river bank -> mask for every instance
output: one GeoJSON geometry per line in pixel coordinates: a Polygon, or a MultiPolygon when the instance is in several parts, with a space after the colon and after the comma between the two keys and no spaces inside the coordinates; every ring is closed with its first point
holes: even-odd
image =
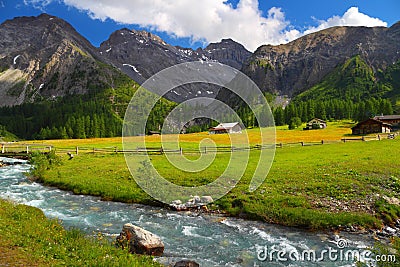
{"type": "Polygon", "coordinates": [[[136,255],[131,255],[126,252],[114,247],[100,235],[96,238],[87,236],[83,233],[77,230],[65,230],[58,220],[54,219],[48,219],[41,210],[30,206],[20,205],[0,199],[0,262],[2,266],[115,266],[162,266],[148,257],[136,255]]]}
{"type": "Polygon", "coordinates": [[[12,161],[6,160],[8,164],[0,169],[0,196],[9,200],[0,199],[0,265],[5,266],[161,266],[150,257],[146,257],[137,255],[131,255],[124,251],[115,248],[100,234],[95,237],[89,237],[79,230],[74,229],[66,230],[60,220],[56,218],[50,219],[45,216],[44,212],[37,208],[19,204],[15,202],[24,203],[9,194],[7,198],[7,188],[14,187],[19,184],[14,183],[19,179],[28,187],[30,181],[24,182],[23,173],[28,170],[22,161],[12,161]]]}
{"type": "MultiPolygon", "coordinates": [[[[311,232],[298,229],[233,218],[223,218],[204,214],[200,215],[192,212],[175,212],[165,209],[134,204],[127,204],[115,202],[102,201],[98,198],[88,196],[76,195],[54,188],[49,188],[27,180],[23,173],[27,171],[28,166],[21,165],[0,169],[0,197],[40,208],[47,217],[60,219],[64,227],[72,227],[79,228],[87,234],[100,233],[106,237],[119,233],[123,224],[132,223],[159,235],[162,239],[166,247],[164,256],[156,260],[166,265],[184,259],[191,259],[197,261],[203,266],[254,266],[254,262],[259,266],[282,266],[280,262],[258,259],[257,252],[265,246],[274,247],[283,251],[302,251],[306,249],[314,249],[319,250],[330,247],[336,248],[338,238],[345,240],[348,244],[345,250],[351,249],[364,250],[373,244],[374,240],[369,236],[343,233],[338,236],[331,233],[317,232],[311,232]]],[[[282,265],[301,266],[316,266],[313,262],[298,262],[289,261],[282,265]]],[[[328,261],[323,266],[337,266],[337,262],[328,261]]],[[[63,243],[59,243],[58,249],[62,248],[63,243]]],[[[343,261],[341,265],[350,263],[348,261],[343,261]]]]}

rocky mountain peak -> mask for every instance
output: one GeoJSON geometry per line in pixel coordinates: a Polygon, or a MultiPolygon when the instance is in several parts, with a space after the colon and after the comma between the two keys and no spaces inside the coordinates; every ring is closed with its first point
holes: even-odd
{"type": "Polygon", "coordinates": [[[107,45],[119,45],[122,43],[129,41],[135,41],[143,44],[145,42],[153,42],[158,43],[163,45],[167,44],[158,36],[149,32],[142,30],[135,30],[133,29],[131,30],[127,28],[123,28],[114,32],[110,35],[109,39],[103,42],[100,47],[107,45]]]}
{"type": "Polygon", "coordinates": [[[387,35],[392,38],[400,38],[400,21],[396,23],[391,26],[388,30],[388,31],[387,35]]]}
{"type": "Polygon", "coordinates": [[[253,54],[249,51],[242,45],[229,38],[230,39],[223,39],[219,42],[215,43],[211,43],[204,49],[204,53],[212,60],[215,60],[219,62],[240,70],[244,62],[253,54]]]}
{"type": "Polygon", "coordinates": [[[236,46],[245,48],[242,45],[236,42],[229,38],[227,39],[223,39],[219,42],[214,43],[210,43],[205,49],[211,49],[216,48],[227,47],[236,46]]]}
{"type": "MultiPolygon", "coordinates": [[[[142,30],[141,31],[125,29],[121,29],[111,34],[109,39],[102,43],[99,48],[100,52],[110,63],[119,68],[137,82],[141,83],[161,70],[180,63],[196,61],[210,61],[223,63],[231,66],[237,69],[241,69],[243,62],[252,54],[241,45],[230,39],[225,39],[218,43],[211,43],[205,49],[199,48],[195,50],[191,48],[185,48],[178,46],[173,46],[168,44],[158,36],[142,30]]],[[[212,96],[216,96],[216,90],[208,88],[192,89],[186,87],[175,90],[166,96],[170,100],[181,102],[189,98],[194,97],[200,92],[207,95],[212,96]]]]}
{"type": "Polygon", "coordinates": [[[144,30],[137,31],[137,30],[132,29],[131,32],[132,32],[136,35],[141,37],[146,38],[149,40],[155,41],[156,42],[161,43],[165,45],[166,43],[157,35],[151,33],[144,30]]]}
{"type": "Polygon", "coordinates": [[[106,81],[104,77],[94,75],[102,68],[98,64],[100,56],[96,49],[68,23],[61,19],[47,14],[43,14],[37,17],[20,17],[4,22],[0,27],[0,91],[1,105],[14,105],[44,99],[51,99],[69,94],[84,94],[90,90],[89,85],[92,84],[92,89],[106,81]]]}

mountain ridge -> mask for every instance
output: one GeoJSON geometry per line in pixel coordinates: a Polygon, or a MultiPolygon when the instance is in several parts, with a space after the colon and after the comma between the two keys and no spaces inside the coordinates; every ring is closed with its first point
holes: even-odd
{"type": "MultiPolygon", "coordinates": [[[[85,94],[97,87],[103,88],[112,85],[113,75],[121,71],[138,83],[142,83],[157,72],[180,63],[195,61],[208,61],[224,63],[240,70],[243,63],[251,54],[244,46],[230,39],[224,39],[217,43],[211,43],[205,48],[192,49],[169,45],[157,35],[144,31],[131,30],[123,28],[112,33],[108,39],[103,42],[96,48],[67,22],[54,16],[46,14],[42,14],[36,17],[19,17],[3,22],[0,26],[0,65],[0,96],[3,100],[0,106],[17,105],[27,102],[31,102],[60,97],[70,94],[85,94]],[[104,63],[115,68],[103,68],[104,63]]],[[[210,97],[215,97],[220,89],[215,86],[209,85],[202,86],[188,85],[167,93],[165,97],[176,102],[181,102],[197,96],[199,92],[210,97]]]]}
{"type": "Polygon", "coordinates": [[[318,83],[336,67],[355,55],[359,55],[372,67],[375,72],[379,69],[384,69],[400,60],[400,21],[389,28],[383,27],[333,27],[301,37],[289,43],[276,46],[266,45],[259,47],[245,64],[242,70],[248,76],[264,91],[292,96],[305,91],[318,83]]]}
{"type": "MultiPolygon", "coordinates": [[[[0,26],[0,50],[0,95],[4,100],[0,105],[13,105],[72,94],[85,94],[90,88],[112,85],[111,67],[104,73],[99,65],[108,64],[123,72],[137,82],[141,83],[160,70],[180,63],[194,61],[212,61],[226,64],[242,71],[247,75],[265,92],[293,97],[313,87],[338,66],[358,54],[372,69],[375,74],[400,60],[400,21],[389,27],[333,27],[301,37],[289,43],[275,46],[269,45],[260,46],[253,54],[247,51],[244,46],[230,39],[223,39],[217,43],[211,43],[205,48],[192,49],[169,45],[158,36],[148,32],[123,28],[114,32],[97,48],[81,35],[67,22],[57,17],[46,14],[42,14],[36,17],[19,17],[5,21],[0,26]]],[[[167,93],[166,97],[172,101],[181,102],[196,96],[199,91],[210,97],[217,97],[219,88],[200,88],[200,90],[188,87],[167,93]]]]}
{"type": "MultiPolygon", "coordinates": [[[[244,48],[244,46],[230,39],[224,39],[217,43],[211,43],[205,49],[199,48],[195,50],[188,48],[184,48],[177,46],[173,46],[168,44],[156,35],[143,31],[130,30],[125,28],[112,33],[107,40],[101,43],[99,50],[109,63],[120,69],[126,74],[139,83],[142,83],[156,73],[169,67],[182,63],[197,61],[216,62],[223,63],[239,70],[242,68],[242,64],[250,57],[251,53],[244,48]]],[[[169,92],[165,96],[166,98],[176,102],[181,102],[197,96],[197,92],[210,97],[215,97],[220,89],[214,85],[189,85],[181,87],[169,92]]]]}

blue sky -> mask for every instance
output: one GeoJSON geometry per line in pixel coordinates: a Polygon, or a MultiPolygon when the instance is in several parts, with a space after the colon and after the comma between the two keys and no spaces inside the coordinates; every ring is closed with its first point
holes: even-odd
{"type": "Polygon", "coordinates": [[[329,27],[341,25],[356,26],[389,26],[400,20],[400,0],[337,0],[333,1],[309,0],[298,1],[294,0],[171,0],[85,0],[0,0],[0,22],[18,16],[36,16],[44,12],[54,15],[66,20],[94,45],[99,46],[101,42],[107,39],[112,32],[123,27],[134,29],[145,29],[158,35],[170,44],[195,48],[206,45],[210,42],[216,42],[224,38],[231,38],[245,45],[249,50],[253,51],[262,44],[279,44],[288,42],[306,34],[329,27]]]}

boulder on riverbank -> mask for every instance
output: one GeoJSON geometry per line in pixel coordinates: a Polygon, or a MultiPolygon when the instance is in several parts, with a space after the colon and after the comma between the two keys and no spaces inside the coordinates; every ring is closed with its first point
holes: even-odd
{"type": "Polygon", "coordinates": [[[213,198],[210,196],[204,196],[198,197],[200,196],[194,196],[193,198],[188,200],[186,203],[182,203],[182,201],[180,200],[175,200],[171,202],[170,207],[175,210],[180,211],[185,211],[191,209],[200,207],[204,207],[209,204],[213,202],[213,198]]]}
{"type": "Polygon", "coordinates": [[[160,238],[156,235],[133,224],[129,223],[124,225],[122,231],[116,240],[116,244],[123,248],[128,247],[131,254],[139,254],[157,256],[162,256],[164,249],[164,245],[160,238]]]}

